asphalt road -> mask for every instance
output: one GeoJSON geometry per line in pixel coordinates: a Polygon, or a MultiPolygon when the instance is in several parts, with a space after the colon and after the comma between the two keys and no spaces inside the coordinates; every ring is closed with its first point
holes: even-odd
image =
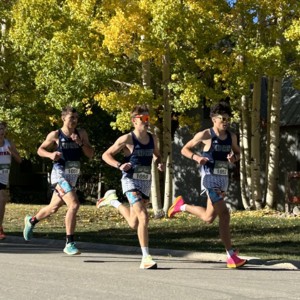
{"type": "Polygon", "coordinates": [[[68,256],[62,252],[64,245],[63,241],[40,239],[34,239],[28,244],[21,237],[10,237],[0,243],[0,299],[10,300],[61,299],[106,299],[110,300],[160,299],[184,300],[191,299],[300,299],[300,262],[264,261],[257,258],[247,257],[249,263],[243,268],[235,270],[226,268],[225,255],[179,251],[152,249],[151,254],[158,263],[158,270],[139,270],[141,256],[139,248],[85,243],[78,242],[78,246],[83,253],[78,256],[68,256]]]}

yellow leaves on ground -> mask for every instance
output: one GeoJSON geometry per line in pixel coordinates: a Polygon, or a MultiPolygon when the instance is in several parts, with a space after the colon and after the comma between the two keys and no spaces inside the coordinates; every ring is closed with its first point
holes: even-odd
{"type": "Polygon", "coordinates": [[[266,208],[261,210],[247,211],[240,211],[234,212],[233,211],[232,216],[236,218],[249,217],[270,217],[268,216],[275,217],[280,217],[282,214],[278,211],[266,208]]]}

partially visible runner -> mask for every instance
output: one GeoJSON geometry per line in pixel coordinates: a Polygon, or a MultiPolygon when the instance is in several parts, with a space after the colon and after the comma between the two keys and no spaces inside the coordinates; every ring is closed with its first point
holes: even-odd
{"type": "Polygon", "coordinates": [[[225,193],[227,190],[229,181],[228,174],[228,168],[229,162],[234,163],[238,161],[240,157],[240,149],[237,142],[237,136],[228,130],[231,114],[231,109],[227,103],[221,103],[211,108],[211,119],[213,123],[213,127],[199,132],[189,141],[184,145],[181,151],[182,155],[197,162],[199,164],[201,176],[201,187],[202,193],[206,193],[207,197],[207,208],[186,204],[182,196],[177,197],[168,211],[168,215],[171,219],[175,214],[185,211],[190,213],[200,218],[207,223],[213,223],[216,217],[219,216],[219,231],[221,239],[225,247],[227,255],[227,268],[237,268],[242,266],[246,263],[246,259],[241,259],[237,256],[237,252],[232,248],[230,232],[230,215],[224,200],[225,193]],[[193,150],[196,146],[202,144],[203,149],[201,155],[193,152],[193,150]]]}
{"type": "Polygon", "coordinates": [[[5,121],[0,121],[0,241],[6,238],[3,227],[3,222],[5,213],[5,209],[7,201],[8,201],[7,186],[9,183],[9,176],[11,164],[12,157],[16,162],[21,163],[22,160],[13,142],[6,138],[7,125],[5,121]]]}
{"type": "Polygon", "coordinates": [[[124,217],[131,228],[136,229],[143,257],[140,266],[141,269],[152,269],[157,268],[157,264],[152,258],[149,252],[148,243],[148,220],[147,203],[148,205],[151,186],[151,165],[154,156],[158,170],[163,171],[163,166],[157,144],[157,137],[148,132],[149,124],[149,111],[147,106],[140,105],[134,108],[131,113],[131,120],[134,127],[133,131],[122,136],[117,139],[114,144],[103,153],[102,157],[105,162],[111,166],[116,168],[122,172],[122,178],[121,180],[123,192],[126,196],[131,208],[119,202],[116,194],[116,190],[108,190],[102,199],[98,200],[97,205],[98,208],[108,205],[115,207],[124,217]],[[121,162],[117,161],[113,156],[122,151],[125,159],[121,162]]]}
{"type": "Polygon", "coordinates": [[[59,208],[65,204],[67,205],[67,210],[65,218],[66,236],[66,245],[63,251],[67,254],[72,255],[81,254],[77,248],[74,241],[74,234],[76,223],[76,217],[80,204],[75,190],[75,186],[80,173],[80,159],[83,154],[89,158],[93,158],[94,150],[89,141],[87,132],[83,129],[77,129],[78,118],[78,114],[75,108],[68,106],[62,110],[61,116],[63,123],[62,128],[51,132],[47,135],[45,140],[39,147],[37,152],[39,156],[48,158],[53,161],[53,166],[51,174],[51,183],[53,190],[52,198],[49,205],[44,207],[34,216],[26,216],[24,221],[25,225],[23,233],[24,238],[27,242],[31,239],[35,225],[43,219],[57,212],[59,208]]]}

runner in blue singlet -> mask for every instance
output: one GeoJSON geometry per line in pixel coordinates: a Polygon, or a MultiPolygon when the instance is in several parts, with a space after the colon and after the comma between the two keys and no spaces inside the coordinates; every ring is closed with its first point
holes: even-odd
{"type": "Polygon", "coordinates": [[[213,127],[199,132],[188,142],[182,148],[181,153],[185,156],[197,162],[200,166],[201,178],[201,183],[202,193],[206,193],[207,197],[207,207],[195,206],[186,204],[181,196],[177,197],[168,211],[168,216],[172,217],[176,214],[185,211],[197,216],[207,223],[212,223],[218,215],[219,219],[219,228],[220,236],[225,247],[227,255],[227,268],[237,268],[243,266],[247,260],[241,259],[237,256],[237,252],[232,249],[230,230],[230,216],[224,199],[225,193],[228,187],[228,167],[229,163],[236,163],[239,159],[240,153],[240,149],[237,143],[237,139],[236,135],[228,130],[231,113],[230,107],[225,103],[221,103],[211,108],[211,119],[213,123],[213,127]],[[201,144],[204,150],[199,154],[193,152],[193,148],[201,144]]]}
{"type": "MultiPolygon", "coordinates": [[[[145,145],[140,142],[136,136],[134,132],[131,133],[134,147],[133,146],[133,151],[129,156],[125,156],[124,163],[131,163],[131,168],[126,172],[122,170],[122,177],[121,182],[124,195],[128,192],[136,191],[137,190],[142,193],[144,199],[149,199],[149,197],[151,186],[151,167],[153,155],[154,147],[154,142],[152,134],[148,133],[149,138],[149,142],[145,145]]],[[[137,199],[131,199],[134,201],[130,201],[130,204],[134,204],[137,199]]]]}
{"type": "Polygon", "coordinates": [[[141,269],[150,269],[157,268],[157,264],[152,258],[149,253],[148,243],[148,214],[146,206],[149,198],[151,183],[151,167],[153,156],[159,170],[163,172],[163,166],[160,155],[158,150],[156,137],[148,132],[149,124],[149,112],[147,106],[137,106],[132,110],[131,118],[134,128],[133,132],[123,135],[108,149],[104,153],[102,157],[106,163],[122,171],[122,180],[121,178],[123,192],[129,201],[130,207],[120,203],[117,198],[115,190],[110,190],[105,193],[104,197],[97,202],[97,208],[107,205],[110,205],[116,208],[126,219],[130,227],[137,230],[138,237],[143,256],[140,266],[141,269]],[[113,156],[122,151],[125,157],[123,162],[118,162],[113,156]]]}
{"type": "Polygon", "coordinates": [[[51,182],[54,192],[50,204],[43,208],[34,216],[26,216],[24,221],[25,223],[23,234],[25,240],[28,241],[31,239],[34,227],[38,222],[54,213],[63,205],[67,204],[67,211],[65,219],[66,233],[66,245],[63,251],[69,255],[76,255],[80,253],[75,244],[74,239],[74,235],[76,223],[76,215],[79,208],[79,201],[74,188],[80,173],[80,159],[83,154],[89,158],[93,157],[94,150],[90,144],[87,133],[84,129],[76,129],[78,121],[78,115],[75,109],[68,106],[62,110],[62,115],[63,125],[61,129],[50,132],[45,140],[40,146],[37,153],[42,157],[50,158],[53,162],[53,166],[51,174],[51,182]]]}

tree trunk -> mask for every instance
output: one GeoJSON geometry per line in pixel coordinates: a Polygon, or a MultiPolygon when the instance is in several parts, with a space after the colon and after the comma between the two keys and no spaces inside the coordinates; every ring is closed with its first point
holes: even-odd
{"type": "MultiPolygon", "coordinates": [[[[162,207],[161,199],[159,175],[156,164],[153,160],[152,164],[151,171],[152,178],[151,189],[150,198],[155,217],[158,217],[162,215],[161,213],[162,207]]],[[[142,80],[143,86],[145,89],[150,88],[151,83],[151,79],[150,64],[149,60],[145,60],[147,61],[142,61],[142,80]]],[[[159,129],[155,127],[150,129],[155,135],[159,129]]],[[[142,38],[142,43],[144,39],[145,38],[142,38]]]]}
{"type": "MultiPolygon", "coordinates": [[[[165,215],[162,209],[162,205],[160,187],[160,178],[156,163],[153,160],[152,165],[151,173],[152,175],[151,194],[151,200],[152,206],[154,213],[154,217],[156,218],[160,218],[164,216],[165,215]]],[[[158,136],[158,127],[154,128],[154,133],[158,136]]],[[[159,137],[158,139],[157,138],[158,142],[160,141],[159,137]]],[[[159,146],[160,149],[160,143],[158,146],[159,146]]]]}
{"type": "Polygon", "coordinates": [[[171,109],[169,99],[169,91],[168,87],[170,75],[170,67],[169,48],[167,44],[165,56],[164,54],[162,58],[163,88],[164,115],[163,120],[163,143],[164,141],[163,149],[163,153],[165,165],[165,175],[164,198],[164,204],[163,209],[166,215],[168,210],[171,205],[172,201],[172,191],[173,169],[172,159],[171,130],[171,109]]]}
{"type": "MultiPolygon", "coordinates": [[[[6,25],[5,20],[1,19],[1,37],[3,38],[6,34],[6,25]]],[[[1,55],[4,59],[5,54],[5,50],[4,43],[1,43],[1,49],[0,47],[1,55]]]]}
{"type": "MultiPolygon", "coordinates": [[[[274,78],[273,77],[269,77],[268,80],[268,102],[267,111],[266,130],[266,153],[265,157],[266,161],[265,166],[265,175],[266,181],[267,184],[269,174],[268,175],[269,169],[268,165],[269,165],[270,145],[270,135],[271,115],[271,107],[273,100],[272,101],[273,93],[273,82],[274,78]]],[[[266,201],[268,185],[266,184],[265,189],[265,203],[266,201]]]]}
{"type": "Polygon", "coordinates": [[[271,208],[273,208],[275,203],[275,197],[277,189],[278,183],[278,169],[279,147],[279,140],[280,140],[279,136],[280,116],[281,96],[282,78],[275,76],[273,82],[273,88],[271,108],[270,115],[270,148],[268,169],[267,188],[266,205],[271,208]]]}
{"type": "Polygon", "coordinates": [[[254,84],[253,91],[252,111],[251,126],[251,168],[252,185],[251,187],[252,199],[255,209],[262,209],[262,197],[260,179],[260,119],[260,113],[261,91],[261,80],[260,76],[254,84]]]}
{"type": "Polygon", "coordinates": [[[250,210],[249,191],[249,186],[251,186],[251,177],[249,176],[250,172],[249,167],[249,137],[248,139],[249,133],[249,113],[246,96],[244,95],[241,99],[241,104],[242,110],[241,114],[240,139],[241,152],[240,159],[240,180],[241,194],[243,206],[246,210],[250,210]]]}

